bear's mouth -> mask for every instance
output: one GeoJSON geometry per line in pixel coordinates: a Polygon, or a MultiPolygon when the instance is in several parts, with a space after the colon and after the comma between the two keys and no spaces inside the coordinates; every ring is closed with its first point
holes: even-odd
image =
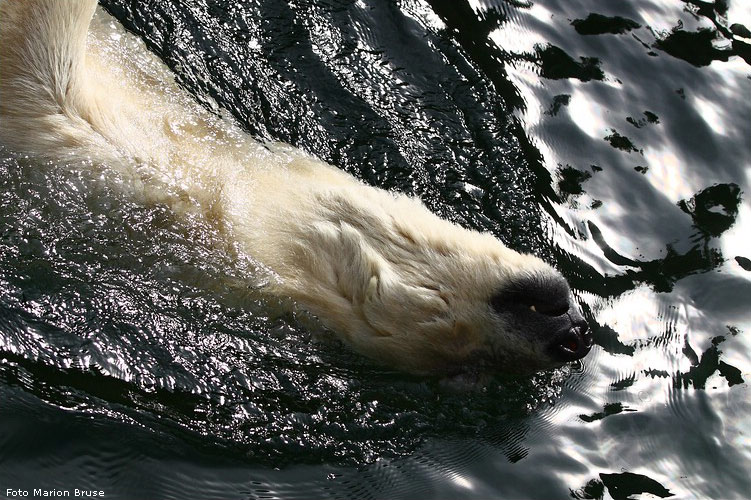
{"type": "Polygon", "coordinates": [[[561,361],[565,362],[576,361],[586,356],[592,348],[593,342],[593,337],[586,323],[582,320],[581,322],[575,322],[573,326],[564,330],[556,335],[556,339],[550,349],[554,357],[561,361]]]}

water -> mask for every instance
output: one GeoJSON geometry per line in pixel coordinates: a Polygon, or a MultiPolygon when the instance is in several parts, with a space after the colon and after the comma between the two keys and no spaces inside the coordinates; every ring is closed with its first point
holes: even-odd
{"type": "Polygon", "coordinates": [[[743,1],[543,2],[417,0],[375,1],[130,2],[107,0],[103,5],[175,70],[180,82],[206,106],[234,117],[254,136],[290,142],[377,186],[420,195],[436,213],[467,226],[492,232],[516,249],[535,252],[566,274],[595,333],[596,346],[584,363],[522,379],[496,378],[481,392],[455,395],[436,380],[413,378],[376,366],[336,344],[317,342],[315,322],[270,303],[251,288],[254,264],[230,246],[220,246],[214,228],[199,218],[177,217],[161,206],[143,206],[89,177],[54,164],[41,169],[2,150],[0,177],[0,489],[104,490],[107,498],[626,498],[632,495],[684,498],[746,498],[751,488],[750,394],[751,208],[748,202],[751,166],[751,39],[741,26],[751,27],[751,10],[743,1]]]}

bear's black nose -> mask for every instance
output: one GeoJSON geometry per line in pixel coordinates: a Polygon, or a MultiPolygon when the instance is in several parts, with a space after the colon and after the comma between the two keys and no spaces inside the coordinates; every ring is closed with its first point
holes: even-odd
{"type": "Polygon", "coordinates": [[[573,326],[555,336],[551,349],[553,355],[560,360],[565,362],[577,360],[582,358],[588,354],[593,344],[593,340],[586,321],[576,321],[573,326]]]}

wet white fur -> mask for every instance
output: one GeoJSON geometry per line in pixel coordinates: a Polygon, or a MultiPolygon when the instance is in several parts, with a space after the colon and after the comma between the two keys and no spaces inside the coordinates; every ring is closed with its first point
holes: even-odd
{"type": "Polygon", "coordinates": [[[206,111],[175,83],[172,74],[134,37],[126,33],[105,13],[99,11],[88,29],[97,4],[94,0],[1,0],[0,19],[0,140],[7,148],[38,158],[105,173],[144,203],[166,203],[177,213],[198,212],[217,224],[249,254],[276,273],[267,291],[293,300],[311,312],[356,350],[397,368],[415,373],[440,373],[473,358],[476,353],[494,351],[502,364],[505,357],[545,366],[543,344],[509,330],[503,320],[493,312],[487,300],[515,275],[556,272],[536,257],[511,251],[491,235],[467,230],[436,217],[416,199],[367,186],[351,176],[285,144],[262,144],[241,131],[237,126],[206,111]]]}

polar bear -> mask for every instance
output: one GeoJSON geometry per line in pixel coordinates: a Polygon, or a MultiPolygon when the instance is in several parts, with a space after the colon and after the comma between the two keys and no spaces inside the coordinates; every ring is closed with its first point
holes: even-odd
{"type": "Polygon", "coordinates": [[[137,38],[114,26],[111,17],[97,9],[95,0],[0,0],[0,142],[7,148],[42,163],[48,161],[101,174],[144,203],[165,203],[176,213],[199,212],[272,273],[265,292],[288,299],[311,313],[356,351],[394,368],[416,374],[450,375],[476,371],[529,372],[554,367],[586,356],[593,340],[562,275],[537,257],[512,251],[493,236],[459,227],[434,215],[417,199],[368,186],[355,178],[286,144],[264,144],[248,136],[235,124],[206,111],[175,83],[172,74],[137,38]]]}

